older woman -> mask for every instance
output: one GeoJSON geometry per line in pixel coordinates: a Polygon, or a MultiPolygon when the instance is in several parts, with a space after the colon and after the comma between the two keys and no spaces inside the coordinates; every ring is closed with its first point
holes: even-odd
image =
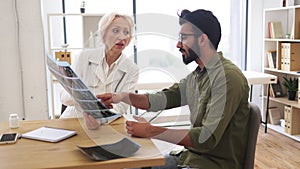
{"type": "MultiPolygon", "coordinates": [[[[138,79],[138,69],[137,65],[127,58],[123,52],[125,48],[131,41],[133,30],[133,22],[130,16],[116,13],[109,13],[102,17],[99,23],[99,29],[101,41],[101,46],[94,49],[89,49],[83,50],[74,66],[74,69],[77,74],[86,84],[95,95],[110,92],[134,92],[138,79]]],[[[74,106],[74,102],[71,96],[64,90],[61,94],[61,103],[67,106],[66,110],[63,113],[60,118],[67,118],[82,117],[82,112],[74,106]]],[[[128,105],[124,103],[113,104],[112,111],[121,114],[126,112],[128,108],[128,105]]]]}

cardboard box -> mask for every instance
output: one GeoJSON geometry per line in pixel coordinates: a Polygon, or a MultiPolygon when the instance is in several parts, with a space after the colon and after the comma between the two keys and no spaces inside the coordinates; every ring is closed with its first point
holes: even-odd
{"type": "Polygon", "coordinates": [[[55,59],[61,61],[65,61],[69,63],[71,66],[71,53],[66,51],[58,51],[60,52],[55,52],[55,59]]]}

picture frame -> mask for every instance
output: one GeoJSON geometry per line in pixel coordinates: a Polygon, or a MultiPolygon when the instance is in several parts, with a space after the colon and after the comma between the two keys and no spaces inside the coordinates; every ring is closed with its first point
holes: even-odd
{"type": "Polygon", "coordinates": [[[270,123],[273,125],[278,125],[280,124],[280,120],[281,118],[280,112],[278,107],[269,107],[269,111],[270,123]]]}

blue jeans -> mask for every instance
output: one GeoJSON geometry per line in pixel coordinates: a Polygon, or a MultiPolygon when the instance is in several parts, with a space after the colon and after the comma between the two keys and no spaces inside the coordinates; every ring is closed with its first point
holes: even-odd
{"type": "Polygon", "coordinates": [[[175,156],[167,154],[163,157],[165,157],[165,160],[166,162],[164,166],[154,166],[150,169],[198,169],[198,168],[182,167],[184,168],[178,167],[177,168],[179,157],[181,156],[175,156]]]}
{"type": "MultiPolygon", "coordinates": [[[[153,169],[195,169],[197,168],[192,168],[186,167],[188,168],[183,168],[177,167],[179,158],[179,156],[175,156],[167,154],[164,156],[165,160],[165,165],[163,166],[154,166],[150,168],[153,169]]],[[[133,168],[136,169],[138,168],[133,168]]],[[[148,168],[147,166],[146,168],[148,168]]]]}
{"type": "Polygon", "coordinates": [[[178,156],[174,156],[167,154],[163,157],[165,157],[165,165],[163,166],[155,166],[151,168],[153,169],[176,169],[177,167],[179,157],[178,156]]]}
{"type": "MultiPolygon", "coordinates": [[[[148,168],[155,169],[177,169],[177,166],[179,157],[170,155],[168,154],[167,154],[164,156],[165,160],[165,165],[163,166],[155,166],[151,167],[150,166],[148,167],[144,167],[148,169],[148,168]]],[[[140,168],[129,168],[132,169],[142,169],[140,168]]]]}

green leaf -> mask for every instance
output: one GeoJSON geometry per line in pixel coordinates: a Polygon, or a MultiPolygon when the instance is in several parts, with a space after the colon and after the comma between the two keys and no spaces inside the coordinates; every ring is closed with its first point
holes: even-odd
{"type": "Polygon", "coordinates": [[[288,91],[298,91],[298,78],[292,78],[282,77],[284,78],[283,85],[288,91]]]}

